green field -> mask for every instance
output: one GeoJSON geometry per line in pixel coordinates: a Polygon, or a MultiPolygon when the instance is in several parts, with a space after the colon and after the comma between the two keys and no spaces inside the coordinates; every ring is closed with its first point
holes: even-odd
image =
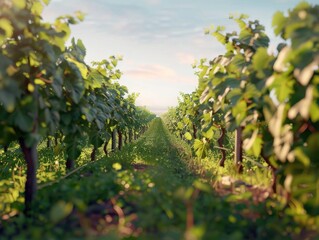
{"type": "Polygon", "coordinates": [[[306,232],[302,225],[295,222],[289,215],[289,211],[285,212],[274,199],[268,198],[264,201],[262,194],[268,193],[261,187],[255,186],[254,190],[247,190],[248,186],[237,180],[237,184],[221,185],[216,189],[215,177],[210,173],[200,174],[198,169],[192,168],[193,162],[190,151],[185,144],[168,133],[161,120],[157,118],[152,122],[148,131],[137,141],[124,147],[122,151],[113,154],[107,158],[99,154],[98,161],[89,164],[63,179],[40,189],[34,203],[34,211],[29,219],[19,213],[15,216],[1,221],[1,239],[158,239],[270,239],[289,239],[300,236],[306,232]]]}

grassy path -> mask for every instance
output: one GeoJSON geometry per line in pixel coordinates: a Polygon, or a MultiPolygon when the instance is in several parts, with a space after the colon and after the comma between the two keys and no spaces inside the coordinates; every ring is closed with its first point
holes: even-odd
{"type": "Polygon", "coordinates": [[[124,196],[125,201],[133,205],[137,216],[137,225],[142,228],[148,239],[153,238],[162,239],[169,236],[173,239],[181,238],[186,225],[186,217],[185,206],[181,201],[180,195],[184,195],[184,191],[193,184],[194,176],[188,171],[185,160],[189,160],[190,155],[183,146],[169,135],[166,129],[164,129],[161,121],[158,118],[153,124],[150,129],[134,148],[132,155],[133,157],[134,177],[129,188],[124,196]],[[142,170],[139,166],[144,166],[142,170]]]}
{"type": "Polygon", "coordinates": [[[122,151],[113,154],[107,158],[103,157],[99,160],[82,168],[74,174],[56,183],[40,189],[35,204],[36,210],[31,218],[27,219],[22,215],[0,222],[0,239],[148,239],[228,239],[232,240],[247,239],[276,239],[290,239],[290,233],[281,227],[281,220],[274,214],[270,215],[264,205],[272,203],[252,204],[251,195],[244,192],[240,195],[230,194],[222,197],[216,194],[213,190],[212,184],[209,180],[198,177],[189,170],[188,163],[192,161],[191,154],[185,144],[171,136],[164,127],[160,119],[155,119],[152,123],[149,130],[136,142],[125,146],[122,151]]]}

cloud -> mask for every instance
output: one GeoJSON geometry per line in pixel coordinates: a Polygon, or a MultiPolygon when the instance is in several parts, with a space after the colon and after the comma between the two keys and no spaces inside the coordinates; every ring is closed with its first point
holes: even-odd
{"type": "Polygon", "coordinates": [[[159,81],[168,83],[185,84],[193,84],[197,82],[197,80],[195,76],[183,75],[185,74],[178,73],[173,69],[169,67],[163,65],[157,64],[146,64],[142,65],[136,65],[132,68],[123,72],[124,74],[124,78],[130,80],[136,80],[141,81],[139,80],[159,81]]]}
{"type": "Polygon", "coordinates": [[[176,72],[172,69],[168,67],[162,65],[156,64],[148,64],[144,65],[139,65],[133,69],[128,70],[123,73],[128,77],[130,77],[142,79],[164,79],[169,78],[176,77],[176,72]]]}
{"type": "Polygon", "coordinates": [[[82,28],[88,28],[93,33],[103,32],[108,34],[131,39],[140,42],[160,42],[164,40],[172,41],[181,39],[188,36],[193,36],[202,32],[202,28],[207,25],[203,23],[203,18],[197,14],[193,14],[194,9],[191,7],[195,4],[186,1],[182,5],[176,2],[170,2],[158,0],[145,0],[136,2],[121,0],[116,1],[112,0],[97,0],[93,1],[79,0],[70,0],[66,1],[52,0],[52,5],[49,6],[49,10],[45,12],[46,18],[54,19],[53,16],[57,16],[62,14],[71,13],[77,10],[80,10],[87,14],[85,21],[81,25],[82,28]]]}
{"type": "Polygon", "coordinates": [[[181,52],[176,54],[178,61],[182,64],[187,65],[191,65],[195,62],[195,58],[196,59],[194,55],[187,53],[183,53],[181,52]]]}

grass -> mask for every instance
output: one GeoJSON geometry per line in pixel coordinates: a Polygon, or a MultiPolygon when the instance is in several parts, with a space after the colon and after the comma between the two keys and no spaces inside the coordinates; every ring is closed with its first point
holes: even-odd
{"type": "Polygon", "coordinates": [[[227,174],[227,170],[230,166],[218,172],[216,166],[207,159],[201,162],[192,158],[191,151],[185,143],[173,137],[163,125],[161,119],[157,119],[152,122],[149,130],[137,141],[124,147],[122,151],[114,153],[109,157],[99,155],[98,161],[88,164],[70,176],[44,188],[40,189],[34,205],[34,211],[31,217],[27,218],[22,214],[1,221],[0,226],[1,239],[153,239],[267,239],[289,239],[300,236],[303,226],[297,225],[293,219],[284,211],[275,199],[267,198],[261,202],[253,200],[255,196],[244,188],[239,187],[237,192],[229,191],[222,195],[214,191],[215,180],[219,178],[214,174],[227,174]]]}

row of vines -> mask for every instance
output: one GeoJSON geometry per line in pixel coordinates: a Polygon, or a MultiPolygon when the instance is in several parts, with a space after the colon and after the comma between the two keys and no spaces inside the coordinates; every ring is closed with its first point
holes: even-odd
{"type": "Polygon", "coordinates": [[[97,62],[92,62],[89,66],[85,61],[86,49],[81,40],[72,40],[69,47],[66,43],[71,33],[70,26],[83,20],[84,15],[78,11],[74,16],[68,15],[57,18],[54,23],[44,22],[41,16],[43,7],[50,2],[46,0],[0,1],[0,4],[0,120],[0,144],[6,152],[10,144],[18,144],[22,151],[27,167],[26,173],[25,198],[26,213],[30,210],[37,190],[36,172],[38,164],[37,148],[40,141],[47,141],[47,145],[60,144],[63,148],[67,170],[73,169],[76,161],[82,152],[82,140],[87,138],[88,144],[92,146],[91,160],[95,160],[96,150],[104,144],[104,152],[108,154],[107,144],[112,140],[112,150],[121,149],[124,140],[131,141],[146,129],[148,122],[155,116],[145,109],[135,105],[137,94],[128,94],[127,88],[119,84],[117,80],[121,77],[121,73],[117,68],[117,64],[120,58],[112,56],[108,59],[97,62]]]}
{"type": "Polygon", "coordinates": [[[319,156],[319,19],[319,6],[302,2],[286,13],[278,12],[274,14],[272,24],[275,34],[283,40],[272,53],[269,49],[270,38],[266,35],[264,26],[257,20],[252,21],[245,15],[231,17],[238,25],[240,31],[227,33],[223,27],[219,27],[206,31],[211,34],[225,47],[225,53],[210,60],[202,59],[195,67],[199,82],[197,90],[190,94],[181,94],[178,107],[170,109],[164,118],[169,129],[177,135],[192,144],[194,152],[199,158],[204,158],[210,150],[220,151],[219,166],[223,167],[229,153],[225,147],[225,141],[232,141],[231,145],[234,153],[234,165],[239,173],[244,172],[243,156],[250,156],[267,165],[272,173],[272,189],[284,202],[284,207],[288,206],[294,216],[300,221],[308,225],[319,226],[318,208],[319,204],[319,156]]]}

